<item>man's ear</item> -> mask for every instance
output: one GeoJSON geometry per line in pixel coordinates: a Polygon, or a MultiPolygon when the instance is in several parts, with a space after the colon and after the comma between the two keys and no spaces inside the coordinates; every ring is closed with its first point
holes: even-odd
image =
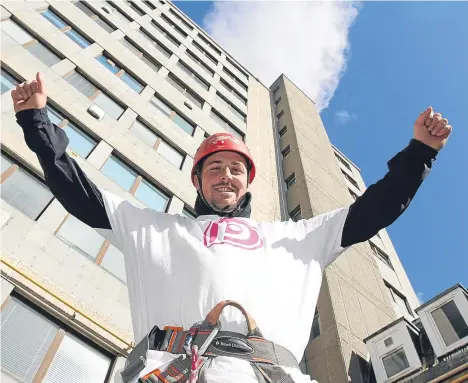
{"type": "Polygon", "coordinates": [[[199,176],[196,174],[195,173],[194,180],[194,184],[197,191],[200,191],[200,189],[199,176]]]}

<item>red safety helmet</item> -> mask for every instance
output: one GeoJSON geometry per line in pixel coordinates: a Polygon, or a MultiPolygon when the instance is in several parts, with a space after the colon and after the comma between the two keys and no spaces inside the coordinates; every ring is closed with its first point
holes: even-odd
{"type": "Polygon", "coordinates": [[[192,182],[195,186],[194,179],[197,168],[201,161],[212,154],[222,151],[231,151],[236,152],[244,156],[248,160],[249,172],[249,183],[252,183],[255,177],[256,169],[251,155],[245,143],[230,133],[217,133],[210,136],[203,141],[195,154],[191,175],[192,175],[192,182]]]}

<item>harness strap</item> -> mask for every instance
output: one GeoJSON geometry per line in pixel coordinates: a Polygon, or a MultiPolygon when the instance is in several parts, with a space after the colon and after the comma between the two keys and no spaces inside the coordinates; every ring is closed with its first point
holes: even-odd
{"type": "Polygon", "coordinates": [[[207,316],[203,322],[197,323],[186,332],[179,327],[167,326],[162,330],[155,326],[136,346],[127,358],[126,367],[121,373],[124,383],[128,383],[137,376],[146,366],[146,357],[148,350],[164,351],[175,354],[180,354],[177,358],[139,379],[140,383],[152,383],[156,382],[171,383],[185,383],[190,378],[192,363],[192,350],[198,349],[201,362],[199,371],[204,371],[213,358],[220,356],[233,357],[249,361],[260,383],[293,383],[292,378],[279,366],[299,368],[298,363],[293,354],[284,347],[264,339],[255,322],[238,303],[230,301],[222,301],[207,316]],[[223,309],[226,305],[231,305],[239,309],[246,317],[248,329],[247,335],[228,331],[219,331],[220,326],[219,317],[223,309]]]}

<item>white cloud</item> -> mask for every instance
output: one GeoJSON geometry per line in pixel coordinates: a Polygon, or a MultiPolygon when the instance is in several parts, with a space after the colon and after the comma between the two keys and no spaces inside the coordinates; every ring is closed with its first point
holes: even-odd
{"type": "Polygon", "coordinates": [[[424,293],[422,292],[417,292],[417,296],[419,300],[420,304],[424,303],[424,293]]]}
{"type": "Polygon", "coordinates": [[[203,25],[207,32],[243,65],[254,73],[265,85],[270,86],[282,72],[309,96],[315,102],[320,110],[327,107],[338,85],[341,76],[346,67],[346,62],[349,51],[348,32],[358,13],[358,4],[351,2],[270,1],[233,1],[231,2],[215,2],[213,10],[205,17],[203,25]]]}
{"type": "Polygon", "coordinates": [[[340,110],[335,113],[335,119],[338,123],[343,124],[345,124],[353,120],[357,119],[357,115],[353,113],[350,113],[346,110],[340,110]]]}

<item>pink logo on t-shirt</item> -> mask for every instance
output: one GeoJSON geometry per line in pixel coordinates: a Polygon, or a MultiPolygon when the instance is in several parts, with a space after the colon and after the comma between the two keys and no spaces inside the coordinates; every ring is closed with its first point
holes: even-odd
{"type": "Polygon", "coordinates": [[[263,246],[263,241],[258,232],[257,229],[249,225],[246,221],[236,218],[221,218],[215,221],[211,221],[204,233],[204,243],[206,247],[210,247],[216,244],[229,244],[233,246],[240,247],[249,250],[253,250],[263,246]]]}

